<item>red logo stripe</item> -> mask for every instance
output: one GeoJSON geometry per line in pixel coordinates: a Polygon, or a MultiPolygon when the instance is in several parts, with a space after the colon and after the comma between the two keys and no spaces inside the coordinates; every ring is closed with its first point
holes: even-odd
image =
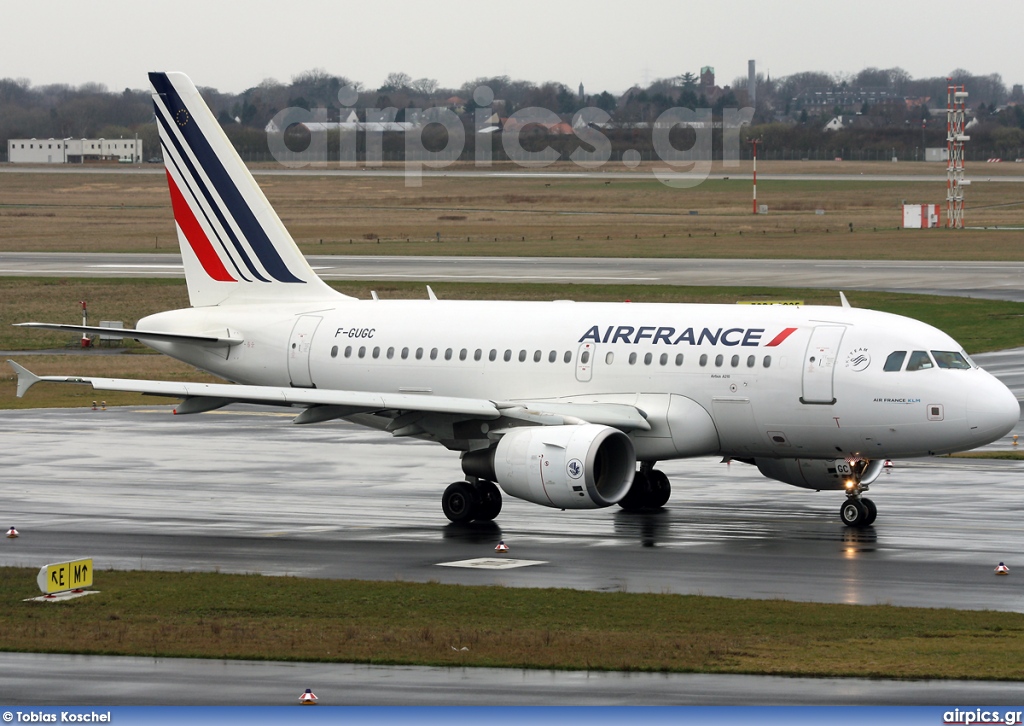
{"type": "Polygon", "coordinates": [[[791,334],[797,330],[797,328],[786,328],[776,336],[770,342],[766,344],[766,347],[772,347],[777,346],[787,339],[791,334]]]}
{"type": "Polygon", "coordinates": [[[168,171],[167,177],[175,220],[182,231],[207,274],[216,281],[231,282],[237,282],[226,269],[210,241],[168,171]]]}

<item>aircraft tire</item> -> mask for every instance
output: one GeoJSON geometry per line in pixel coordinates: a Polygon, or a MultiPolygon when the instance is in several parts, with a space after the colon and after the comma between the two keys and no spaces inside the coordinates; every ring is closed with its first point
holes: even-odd
{"type": "Polygon", "coordinates": [[[871,526],[877,517],[877,508],[873,501],[867,498],[862,497],[860,501],[863,504],[867,511],[867,516],[863,526],[871,526]]]}
{"type": "Polygon", "coordinates": [[[480,507],[478,495],[474,487],[465,481],[451,483],[445,490],[442,497],[442,508],[447,518],[454,523],[468,523],[475,518],[480,507]]]}
{"type": "Polygon", "coordinates": [[[670,481],[666,475],[660,470],[651,470],[648,476],[648,486],[646,507],[653,509],[658,509],[664,507],[671,495],[671,486],[670,481]]]}
{"type": "Polygon", "coordinates": [[[633,483],[627,493],[617,504],[625,511],[640,511],[647,507],[646,501],[648,498],[648,479],[646,474],[643,470],[639,470],[635,473],[633,483]]]}
{"type": "Polygon", "coordinates": [[[477,485],[477,495],[480,504],[475,519],[478,521],[492,521],[499,515],[502,508],[502,495],[497,485],[492,482],[485,480],[480,480],[477,485]]]}
{"type": "Polygon", "coordinates": [[[861,528],[867,526],[866,522],[868,518],[868,509],[860,500],[852,497],[845,500],[840,508],[840,517],[845,525],[852,528],[861,528]]]}

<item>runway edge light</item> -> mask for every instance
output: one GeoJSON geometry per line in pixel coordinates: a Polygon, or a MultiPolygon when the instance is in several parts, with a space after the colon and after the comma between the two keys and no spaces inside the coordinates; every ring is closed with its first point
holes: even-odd
{"type": "Polygon", "coordinates": [[[6,537],[11,539],[19,537],[19,533],[13,525],[6,533],[6,537]]]}
{"type": "Polygon", "coordinates": [[[507,545],[503,541],[499,541],[498,545],[496,545],[495,550],[496,553],[502,553],[500,554],[508,553],[509,549],[507,545]]]}
{"type": "Polygon", "coordinates": [[[317,701],[317,696],[312,693],[311,689],[307,688],[303,694],[299,697],[299,701],[301,705],[315,705],[317,701]]]}
{"type": "Polygon", "coordinates": [[[995,569],[995,575],[1009,575],[1009,568],[1001,561],[995,569]]]}

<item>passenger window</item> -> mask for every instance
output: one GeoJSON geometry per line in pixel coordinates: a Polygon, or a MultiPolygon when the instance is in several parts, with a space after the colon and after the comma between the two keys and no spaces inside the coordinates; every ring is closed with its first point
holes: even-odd
{"type": "Polygon", "coordinates": [[[534,362],[540,362],[542,357],[542,353],[540,350],[536,350],[533,358],[534,362]]]}
{"type": "Polygon", "coordinates": [[[408,358],[409,352],[409,348],[404,346],[401,352],[401,359],[405,360],[406,359],[408,358]]]}
{"type": "Polygon", "coordinates": [[[678,366],[682,366],[683,364],[684,358],[683,354],[677,354],[675,358],[675,365],[678,366]]]}
{"type": "Polygon", "coordinates": [[[971,369],[970,363],[960,352],[946,351],[933,351],[931,352],[938,367],[944,369],[971,369]]]}
{"type": "Polygon", "coordinates": [[[736,367],[738,367],[739,363],[739,355],[733,355],[731,358],[731,366],[735,368],[736,367]]]}
{"type": "Polygon", "coordinates": [[[571,351],[566,351],[564,354],[563,359],[565,363],[569,363],[571,362],[572,356],[571,351]]]}
{"type": "Polygon", "coordinates": [[[392,359],[394,355],[395,350],[394,347],[389,347],[386,354],[387,359],[392,359]]]}
{"type": "Polygon", "coordinates": [[[380,347],[378,346],[373,347],[372,356],[375,359],[379,358],[380,352],[380,347]]]}
{"type": "Polygon", "coordinates": [[[637,355],[635,352],[631,352],[628,358],[628,361],[630,365],[635,365],[635,364],[637,360],[637,355]]]}
{"type": "Polygon", "coordinates": [[[361,345],[358,351],[358,357],[360,358],[364,358],[366,353],[366,347],[361,345]]]}
{"type": "Polygon", "coordinates": [[[488,358],[491,362],[495,361],[497,357],[497,353],[496,349],[491,349],[489,353],[488,358]]]}
{"type": "Polygon", "coordinates": [[[452,348],[448,348],[445,352],[444,357],[445,360],[451,360],[453,352],[452,348]]]}
{"type": "Polygon", "coordinates": [[[706,366],[708,361],[708,357],[707,354],[701,354],[700,358],[699,359],[699,364],[702,368],[706,366]]]}
{"type": "Polygon", "coordinates": [[[338,354],[339,350],[338,346],[333,346],[331,350],[331,356],[332,358],[336,358],[338,354]]]}
{"type": "Polygon", "coordinates": [[[347,358],[351,357],[352,351],[352,346],[346,346],[344,353],[344,357],[347,358]]]}
{"type": "Polygon", "coordinates": [[[466,349],[461,349],[459,355],[459,359],[460,361],[464,361],[467,359],[468,355],[468,350],[466,349]]]}
{"type": "Polygon", "coordinates": [[[525,350],[521,350],[518,358],[520,363],[521,362],[525,362],[527,356],[527,352],[525,350]]]}
{"type": "Polygon", "coordinates": [[[606,355],[605,362],[607,365],[611,365],[613,363],[614,357],[614,353],[609,351],[606,355]]]}
{"type": "Polygon", "coordinates": [[[511,349],[506,349],[503,356],[503,361],[507,362],[511,361],[512,353],[511,349]]]}
{"type": "Polygon", "coordinates": [[[723,364],[724,360],[724,356],[720,354],[716,356],[715,361],[715,366],[720,368],[723,364]]]}
{"type": "Polygon", "coordinates": [[[666,353],[662,353],[659,360],[661,366],[663,366],[667,365],[668,361],[668,354],[666,353]]]}
{"type": "Polygon", "coordinates": [[[754,355],[750,355],[747,359],[747,363],[746,364],[748,368],[753,368],[755,365],[756,360],[754,355]]]}
{"type": "Polygon", "coordinates": [[[908,371],[915,371],[929,369],[933,367],[933,364],[930,357],[926,351],[913,351],[910,355],[906,370],[908,371]]]}
{"type": "Polygon", "coordinates": [[[422,359],[424,350],[423,348],[417,348],[415,355],[415,358],[418,360],[422,359]]]}
{"type": "Polygon", "coordinates": [[[647,365],[651,365],[653,358],[652,354],[650,353],[646,353],[644,359],[644,364],[647,365]]]}
{"type": "Polygon", "coordinates": [[[588,364],[590,360],[590,351],[583,351],[580,357],[580,362],[583,364],[588,364]]]}
{"type": "Polygon", "coordinates": [[[438,349],[436,348],[432,348],[430,352],[430,360],[436,360],[438,353],[438,349]]]}
{"type": "Polygon", "coordinates": [[[476,349],[474,353],[474,360],[479,362],[482,358],[482,350],[480,349],[476,349]]]}
{"type": "Polygon", "coordinates": [[[888,356],[883,367],[883,371],[888,372],[895,372],[901,370],[906,355],[906,351],[895,351],[888,356]]]}
{"type": "Polygon", "coordinates": [[[557,352],[553,350],[549,353],[548,359],[550,363],[555,363],[557,359],[557,352]]]}
{"type": "Polygon", "coordinates": [[[764,357],[763,363],[763,367],[768,369],[771,365],[772,359],[770,355],[768,355],[764,357]]]}

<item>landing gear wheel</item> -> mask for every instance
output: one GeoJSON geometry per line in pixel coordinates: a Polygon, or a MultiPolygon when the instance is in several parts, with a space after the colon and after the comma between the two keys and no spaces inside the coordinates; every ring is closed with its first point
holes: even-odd
{"type": "Polygon", "coordinates": [[[496,519],[502,508],[502,495],[497,485],[490,481],[482,480],[477,483],[476,489],[479,502],[479,506],[475,517],[477,521],[490,521],[496,519]]]}
{"type": "Polygon", "coordinates": [[[618,503],[621,508],[626,511],[639,511],[645,508],[646,504],[648,484],[648,480],[647,473],[641,469],[635,473],[633,482],[628,492],[618,503]]]}
{"type": "Polygon", "coordinates": [[[476,517],[480,508],[476,489],[466,481],[459,481],[448,486],[442,496],[442,506],[444,513],[449,520],[456,523],[468,523],[476,517]]]}
{"type": "Polygon", "coordinates": [[[862,497],[860,501],[863,504],[867,511],[867,516],[863,526],[871,526],[877,517],[877,508],[873,501],[867,498],[862,497]]]}
{"type": "Polygon", "coordinates": [[[861,528],[867,526],[867,520],[869,516],[869,512],[868,508],[860,499],[852,498],[848,498],[842,505],[840,509],[840,516],[844,524],[849,527],[856,528],[861,528]]]}
{"type": "Polygon", "coordinates": [[[653,509],[661,509],[667,502],[671,494],[671,486],[668,478],[661,470],[651,470],[648,475],[648,479],[649,487],[648,492],[647,507],[653,509]]]}

